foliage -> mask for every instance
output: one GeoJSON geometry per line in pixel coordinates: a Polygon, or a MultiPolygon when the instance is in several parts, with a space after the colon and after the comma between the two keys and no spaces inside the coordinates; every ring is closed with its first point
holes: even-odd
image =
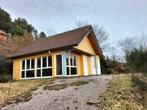
{"type": "Polygon", "coordinates": [[[110,67],[108,66],[106,61],[105,58],[100,58],[100,60],[101,70],[102,74],[110,74],[111,72],[108,68],[110,67]]]}
{"type": "Polygon", "coordinates": [[[11,18],[10,14],[1,8],[0,9],[0,29],[4,30],[6,32],[11,34],[12,35],[25,35],[27,33],[32,33],[30,34],[35,33],[33,32],[37,30],[32,26],[32,25],[28,23],[26,19],[22,18],[14,19],[16,20],[12,21],[11,18]]]}
{"type": "Polygon", "coordinates": [[[136,46],[137,42],[133,39],[136,39],[132,37],[128,37],[123,40],[120,40],[119,42],[119,46],[120,46],[122,51],[126,54],[127,54],[135,48],[136,48],[137,44],[136,46]]]}
{"type": "Polygon", "coordinates": [[[5,83],[12,80],[12,76],[9,74],[0,74],[0,83],[5,83]]]}
{"type": "Polygon", "coordinates": [[[140,72],[147,73],[147,67],[146,69],[147,65],[147,50],[142,48],[138,48],[137,50],[137,48],[131,51],[131,52],[126,55],[126,57],[127,65],[131,67],[133,71],[138,72],[140,72]]]}
{"type": "Polygon", "coordinates": [[[44,32],[40,32],[39,37],[42,38],[46,38],[46,34],[44,32]]]}
{"type": "Polygon", "coordinates": [[[147,75],[145,74],[133,74],[131,75],[132,87],[135,89],[134,94],[136,94],[138,102],[140,102],[147,110],[147,104],[146,106],[147,100],[147,75]]]}
{"type": "Polygon", "coordinates": [[[0,82],[6,82],[10,80],[11,79],[11,75],[10,75],[12,68],[11,69],[11,64],[2,56],[0,56],[0,82]]]}
{"type": "Polygon", "coordinates": [[[0,74],[10,74],[10,68],[9,70],[10,66],[10,63],[2,56],[0,56],[0,74]]]}

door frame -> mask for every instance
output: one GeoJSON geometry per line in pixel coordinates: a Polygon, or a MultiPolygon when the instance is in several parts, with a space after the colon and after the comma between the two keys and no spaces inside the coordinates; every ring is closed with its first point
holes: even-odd
{"type": "Polygon", "coordinates": [[[63,62],[62,57],[62,53],[57,53],[56,55],[55,53],[54,62],[54,67],[55,77],[60,77],[64,76],[62,72],[62,75],[58,75],[57,72],[57,67],[56,60],[57,62],[56,57],[59,55],[61,55],[61,59],[63,62]]]}
{"type": "Polygon", "coordinates": [[[88,70],[89,72],[88,67],[88,59],[86,55],[82,55],[83,59],[83,63],[84,71],[84,76],[88,76],[89,75],[88,70]]]}

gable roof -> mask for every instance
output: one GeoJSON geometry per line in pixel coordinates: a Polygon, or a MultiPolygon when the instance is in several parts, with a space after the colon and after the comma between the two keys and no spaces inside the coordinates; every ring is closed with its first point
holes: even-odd
{"type": "Polygon", "coordinates": [[[92,37],[94,44],[93,44],[96,48],[97,54],[102,54],[101,50],[97,42],[97,40],[93,31],[92,26],[88,25],[89,26],[86,26],[72,30],[58,34],[51,36],[47,38],[35,41],[31,44],[20,49],[11,55],[11,58],[14,58],[26,55],[33,54],[41,52],[43,52],[55,49],[67,47],[77,46],[88,33],[92,34],[93,38],[92,37]]]}

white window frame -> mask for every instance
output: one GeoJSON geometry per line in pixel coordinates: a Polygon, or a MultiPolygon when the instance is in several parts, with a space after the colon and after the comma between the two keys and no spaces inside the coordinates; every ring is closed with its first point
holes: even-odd
{"type": "Polygon", "coordinates": [[[21,63],[21,69],[20,78],[23,79],[30,79],[35,78],[35,58],[34,61],[34,68],[31,68],[32,65],[32,60],[34,59],[26,59],[24,60],[22,60],[21,63]],[[28,71],[32,71],[33,69],[34,73],[34,77],[26,77],[26,72],[28,71]],[[28,70],[27,67],[27,60],[29,60],[30,64],[30,68],[28,70]],[[23,71],[22,66],[23,61],[25,61],[25,67],[23,71]],[[24,78],[22,78],[22,72],[24,72],[24,78]]]}
{"type": "Polygon", "coordinates": [[[23,59],[21,62],[20,71],[21,69],[20,74],[20,79],[34,79],[45,78],[50,78],[53,76],[42,76],[42,70],[45,69],[50,69],[51,68],[52,70],[52,65],[53,67],[52,63],[50,67],[48,64],[48,57],[51,57],[51,61],[52,60],[52,56],[44,56],[40,57],[27,59],[23,59]],[[29,70],[34,70],[34,77],[29,77],[27,78],[26,75],[26,71],[30,71],[29,70]],[[41,67],[39,68],[37,68],[37,59],[40,58],[41,60],[41,67]],[[46,63],[47,63],[46,65],[48,66],[44,67],[43,66],[43,59],[42,61],[43,57],[46,57],[46,61],[47,59],[46,63]],[[37,77],[37,70],[41,70],[41,77],[37,77]],[[30,60],[30,68],[28,70],[27,68],[27,60],[30,60]],[[33,69],[31,68],[32,64],[31,63],[32,63],[32,59],[34,59],[34,68],[33,69]],[[25,67],[26,68],[22,69],[22,64],[24,60],[25,62],[25,67]],[[24,78],[22,78],[22,74],[23,70],[25,72],[24,75],[25,73],[24,78]]]}
{"type": "Polygon", "coordinates": [[[68,57],[68,63],[69,65],[66,64],[66,76],[74,76],[78,76],[78,75],[77,66],[77,59],[76,55],[72,54],[68,54],[70,55],[66,55],[66,61],[68,57]],[[77,74],[73,75],[71,73],[71,68],[73,68],[71,67],[76,68],[76,69],[77,73],[76,71],[77,74]],[[69,75],[67,73],[67,66],[69,69],[69,75]],[[71,57],[72,59],[72,65],[70,63],[71,57]],[[75,59],[75,66],[74,63],[74,57],[75,59]]]}
{"type": "MultiPolygon", "coordinates": [[[[41,65],[40,68],[37,67],[37,60],[38,58],[36,58],[36,78],[49,78],[53,76],[42,76],[42,71],[43,71],[43,69],[50,69],[51,68],[52,69],[52,66],[50,66],[48,65],[48,57],[51,57],[51,60],[52,60],[52,57],[51,56],[43,56],[43,57],[39,57],[41,59],[41,65]],[[43,57],[46,57],[46,60],[47,60],[46,63],[47,66],[46,67],[43,67],[43,57]],[[40,77],[37,77],[37,70],[41,70],[41,76],[40,77]]],[[[52,65],[52,64],[51,64],[52,65]]],[[[53,71],[52,72],[53,72],[53,71]]],[[[53,74],[53,73],[52,74],[53,74]]]]}
{"type": "Polygon", "coordinates": [[[55,77],[60,77],[64,76],[62,72],[62,75],[58,75],[57,72],[56,68],[57,70],[57,66],[56,61],[57,61],[56,57],[59,55],[61,55],[61,60],[63,61],[62,57],[62,53],[56,53],[54,59],[54,64],[55,68],[54,66],[55,70],[54,68],[55,73],[55,77]]]}

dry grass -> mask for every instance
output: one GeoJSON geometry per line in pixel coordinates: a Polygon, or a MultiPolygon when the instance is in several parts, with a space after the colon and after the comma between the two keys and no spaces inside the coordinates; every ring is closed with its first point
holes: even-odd
{"type": "Polygon", "coordinates": [[[147,108],[145,108],[141,102],[142,99],[137,96],[138,92],[134,86],[138,87],[136,86],[138,85],[134,85],[134,83],[132,81],[132,76],[130,75],[116,75],[118,76],[114,76],[113,80],[110,81],[110,86],[107,90],[102,96],[102,98],[98,104],[98,110],[146,110],[147,108]]]}
{"type": "Polygon", "coordinates": [[[64,89],[69,86],[65,83],[66,84],[57,84],[49,86],[44,86],[44,88],[42,89],[47,90],[59,90],[64,89]]]}
{"type": "Polygon", "coordinates": [[[77,82],[68,83],[70,84],[66,83],[60,84],[51,85],[47,86],[49,85],[45,86],[44,87],[43,89],[46,90],[59,90],[67,88],[69,86],[79,86],[84,85],[90,83],[87,81],[75,81],[77,82]]]}
{"type": "Polygon", "coordinates": [[[0,83],[0,106],[4,106],[5,104],[15,102],[22,101],[26,101],[30,99],[32,95],[31,96],[31,91],[36,90],[39,86],[44,85],[46,85],[52,82],[52,80],[50,79],[40,79],[36,80],[25,80],[12,82],[6,83],[0,83]]]}

